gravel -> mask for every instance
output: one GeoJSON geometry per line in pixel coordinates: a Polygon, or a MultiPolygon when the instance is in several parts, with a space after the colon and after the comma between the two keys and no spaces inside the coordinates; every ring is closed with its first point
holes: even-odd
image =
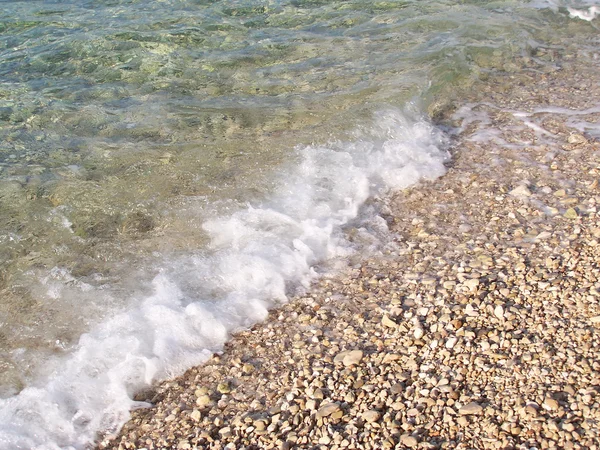
{"type": "MultiPolygon", "coordinates": [[[[445,177],[398,193],[382,201],[382,210],[398,240],[385,255],[369,256],[334,278],[322,278],[307,294],[272,313],[266,322],[236,334],[222,354],[143,395],[154,407],[132,412],[132,418],[117,437],[105,437],[98,448],[253,449],[391,449],[396,448],[559,449],[598,449],[600,414],[600,187],[600,143],[574,127],[573,115],[535,111],[538,107],[591,108],[600,97],[600,71],[587,60],[572,56],[562,59],[563,70],[546,74],[532,72],[491,76],[449,120],[459,127],[475,111],[490,121],[471,121],[456,135],[453,160],[445,177]]],[[[599,113],[577,114],[577,120],[600,124],[599,113]]]]}

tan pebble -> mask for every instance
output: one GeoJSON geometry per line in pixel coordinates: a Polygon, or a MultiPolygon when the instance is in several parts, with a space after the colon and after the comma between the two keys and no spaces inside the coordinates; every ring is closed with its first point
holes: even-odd
{"type": "Polygon", "coordinates": [[[590,321],[592,324],[596,324],[600,323],[600,315],[596,316],[590,318],[590,321]]]}
{"type": "Polygon", "coordinates": [[[494,309],[494,315],[499,319],[503,319],[504,317],[504,309],[501,305],[497,305],[494,309]]]}
{"type": "Polygon", "coordinates": [[[363,352],[360,350],[351,350],[341,352],[334,357],[334,362],[340,362],[346,367],[357,364],[360,362],[363,356],[363,352]]]}
{"type": "Polygon", "coordinates": [[[568,208],[564,214],[563,215],[565,218],[570,219],[574,219],[578,218],[578,214],[576,210],[573,208],[568,208]]]}
{"type": "Polygon", "coordinates": [[[317,412],[317,417],[324,418],[322,417],[327,417],[336,412],[340,410],[340,407],[338,403],[326,403],[319,408],[317,412]]]}
{"type": "Polygon", "coordinates": [[[573,432],[575,430],[575,426],[571,423],[563,423],[562,425],[562,429],[565,431],[569,432],[573,432]]]}
{"type": "Polygon", "coordinates": [[[217,391],[222,394],[226,394],[231,392],[231,386],[229,382],[222,382],[224,383],[219,383],[217,387],[217,391]]]}
{"type": "Polygon", "coordinates": [[[465,427],[469,424],[469,422],[467,418],[463,416],[461,416],[457,418],[456,421],[460,426],[465,427]]]}
{"type": "Polygon", "coordinates": [[[463,285],[470,289],[471,290],[475,290],[480,283],[479,279],[475,278],[471,279],[468,279],[463,282],[463,285]]]}
{"type": "Polygon", "coordinates": [[[375,410],[370,410],[363,413],[362,414],[362,418],[369,423],[376,422],[381,416],[380,412],[375,410]]]}
{"type": "Polygon", "coordinates": [[[476,402],[471,402],[459,408],[459,414],[464,415],[470,415],[479,414],[483,411],[483,407],[476,402]]]}
{"type": "Polygon", "coordinates": [[[389,318],[389,316],[385,315],[384,315],[381,322],[383,326],[390,328],[395,328],[399,325],[396,322],[389,318]]]}
{"type": "Polygon", "coordinates": [[[201,419],[201,415],[200,411],[195,409],[190,415],[190,416],[194,421],[198,421],[201,419]]]}
{"type": "Polygon", "coordinates": [[[558,410],[559,408],[559,403],[554,399],[550,397],[546,397],[543,403],[542,402],[542,407],[547,410],[551,411],[552,410],[558,410]]]}
{"type": "Polygon", "coordinates": [[[520,185],[510,191],[509,194],[514,197],[528,197],[532,195],[531,191],[525,186],[524,185],[520,185]]]}
{"type": "Polygon", "coordinates": [[[567,141],[569,144],[578,145],[584,144],[588,142],[588,140],[583,135],[578,133],[575,133],[568,136],[567,141]]]}
{"type": "Polygon", "coordinates": [[[207,395],[202,395],[197,398],[196,403],[198,406],[203,407],[209,405],[211,402],[211,400],[209,396],[207,395]]]}
{"type": "Polygon", "coordinates": [[[414,436],[407,434],[405,434],[401,436],[400,440],[401,444],[407,447],[412,448],[417,446],[418,445],[418,441],[414,436]]]}
{"type": "Polygon", "coordinates": [[[453,337],[448,338],[445,344],[445,347],[448,349],[453,349],[457,342],[458,342],[458,338],[453,336],[453,337]]]}
{"type": "Polygon", "coordinates": [[[220,429],[218,431],[221,436],[227,438],[225,437],[229,437],[232,435],[230,427],[224,427],[220,429]]]}
{"type": "Polygon", "coordinates": [[[318,443],[322,445],[328,445],[331,443],[331,439],[329,436],[325,435],[326,436],[322,436],[319,440],[318,443]]]}

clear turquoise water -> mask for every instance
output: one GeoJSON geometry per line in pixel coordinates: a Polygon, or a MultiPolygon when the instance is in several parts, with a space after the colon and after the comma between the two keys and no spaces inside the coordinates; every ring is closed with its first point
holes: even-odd
{"type": "MultiPolygon", "coordinates": [[[[15,399],[23,388],[38,385],[80,346],[80,336],[112,317],[139,304],[156,289],[150,282],[182,255],[204,254],[211,239],[203,225],[209,217],[226,215],[269,198],[280,184],[277,177],[302,159],[302,146],[355,141],[357,130],[376,129],[377,111],[408,104],[433,118],[460,101],[460,92],[491,71],[553,70],[552,54],[578,42],[597,45],[597,23],[570,18],[565,6],[586,8],[594,2],[456,1],[328,1],[320,0],[266,1],[170,0],[162,1],[53,1],[1,2],[0,21],[0,394],[15,399]]],[[[80,445],[57,433],[53,446],[80,445]]],[[[90,426],[83,433],[82,443],[98,430],[90,426]]],[[[57,421],[42,425],[52,430],[57,421]]]]}

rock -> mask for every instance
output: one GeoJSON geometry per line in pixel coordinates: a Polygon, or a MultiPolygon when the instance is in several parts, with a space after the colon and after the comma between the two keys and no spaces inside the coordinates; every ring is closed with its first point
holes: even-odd
{"type": "Polygon", "coordinates": [[[199,410],[193,410],[193,411],[190,415],[191,418],[195,421],[199,421],[201,418],[201,414],[199,410]]]}
{"type": "Polygon", "coordinates": [[[595,316],[590,318],[590,322],[593,324],[597,324],[600,323],[600,314],[599,316],[595,316]]]}
{"type": "Polygon", "coordinates": [[[552,235],[553,234],[547,231],[545,231],[538,234],[535,239],[538,240],[544,240],[550,238],[552,235]]]}
{"type": "Polygon", "coordinates": [[[411,448],[415,447],[418,445],[418,441],[414,436],[407,434],[403,434],[400,439],[400,443],[405,446],[411,448]]]}
{"type": "Polygon", "coordinates": [[[463,282],[463,285],[470,289],[470,290],[474,290],[478,287],[480,283],[479,279],[468,279],[463,282]]]}
{"type": "Polygon", "coordinates": [[[458,338],[454,336],[447,339],[445,346],[448,349],[453,349],[456,344],[458,340],[458,338]]]}
{"type": "Polygon", "coordinates": [[[375,410],[369,410],[363,413],[362,412],[362,417],[365,421],[370,423],[378,421],[381,416],[380,412],[375,410]]]}
{"type": "Polygon", "coordinates": [[[424,330],[420,327],[416,327],[418,328],[415,328],[413,335],[415,339],[421,339],[424,335],[424,330]]]}
{"type": "Polygon", "coordinates": [[[199,407],[204,407],[210,404],[211,402],[211,400],[209,396],[205,394],[206,395],[202,395],[197,398],[196,403],[199,407]]]}
{"type": "Polygon", "coordinates": [[[483,407],[479,404],[476,402],[471,402],[461,407],[458,412],[462,415],[472,415],[481,414],[483,411],[483,407]]]}
{"type": "Polygon", "coordinates": [[[502,320],[504,317],[504,309],[501,305],[497,305],[494,309],[494,314],[498,319],[502,320]]]}
{"type": "Polygon", "coordinates": [[[470,304],[467,304],[465,308],[465,314],[470,317],[477,317],[479,314],[477,310],[470,304]]]}
{"type": "Polygon", "coordinates": [[[528,186],[520,185],[510,191],[509,194],[514,197],[528,197],[532,195],[531,191],[526,187],[528,186]]]}
{"type": "Polygon", "coordinates": [[[588,141],[584,136],[578,133],[575,133],[568,136],[567,141],[570,144],[577,145],[581,145],[587,143],[588,141]]]}
{"type": "Polygon", "coordinates": [[[336,412],[340,411],[341,409],[339,404],[334,402],[330,402],[332,403],[327,403],[323,405],[318,409],[317,413],[317,417],[324,418],[322,417],[327,417],[331,415],[336,412]]]}
{"type": "Polygon", "coordinates": [[[224,383],[219,383],[217,387],[217,391],[222,394],[227,394],[231,392],[231,384],[228,382],[222,382],[224,383]]]}
{"type": "Polygon", "coordinates": [[[347,351],[343,351],[337,354],[334,359],[334,362],[338,363],[342,363],[343,365],[347,367],[360,362],[363,356],[363,352],[360,350],[349,350],[347,351]]]}
{"type": "Polygon", "coordinates": [[[229,427],[224,427],[218,430],[219,434],[224,438],[227,438],[232,436],[231,428],[229,427]]]}
{"type": "Polygon", "coordinates": [[[559,403],[554,399],[550,397],[546,397],[542,405],[543,408],[550,411],[558,410],[559,408],[559,403]]]}
{"type": "Polygon", "coordinates": [[[568,219],[574,219],[578,218],[578,214],[576,210],[573,208],[568,208],[564,214],[562,216],[568,219]]]}
{"type": "Polygon", "coordinates": [[[398,327],[398,324],[387,316],[388,315],[384,315],[381,322],[383,326],[390,328],[394,328],[398,327]]]}

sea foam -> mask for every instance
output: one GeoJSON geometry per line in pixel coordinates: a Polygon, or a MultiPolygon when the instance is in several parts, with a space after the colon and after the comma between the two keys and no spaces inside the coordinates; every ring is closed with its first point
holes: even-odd
{"type": "Polygon", "coordinates": [[[389,110],[376,114],[373,126],[356,134],[352,142],[338,142],[325,146],[315,145],[296,149],[296,163],[281,172],[274,195],[261,203],[206,222],[204,227],[210,238],[210,246],[164,261],[164,270],[152,280],[152,294],[94,327],[81,337],[76,349],[57,365],[52,375],[24,389],[16,396],[0,401],[0,449],[30,449],[85,448],[98,439],[99,433],[115,433],[128,418],[131,409],[149,405],[133,400],[134,393],[162,379],[180,374],[188,368],[203,362],[214,352],[219,352],[232,333],[265,319],[270,308],[287,301],[290,294],[307,288],[318,275],[315,266],[324,261],[346,256],[357,249],[345,238],[344,229],[350,226],[360,226],[359,217],[365,213],[363,206],[370,197],[383,194],[390,189],[404,188],[422,179],[432,179],[443,175],[447,144],[443,133],[425,119],[407,111],[389,110]]]}

